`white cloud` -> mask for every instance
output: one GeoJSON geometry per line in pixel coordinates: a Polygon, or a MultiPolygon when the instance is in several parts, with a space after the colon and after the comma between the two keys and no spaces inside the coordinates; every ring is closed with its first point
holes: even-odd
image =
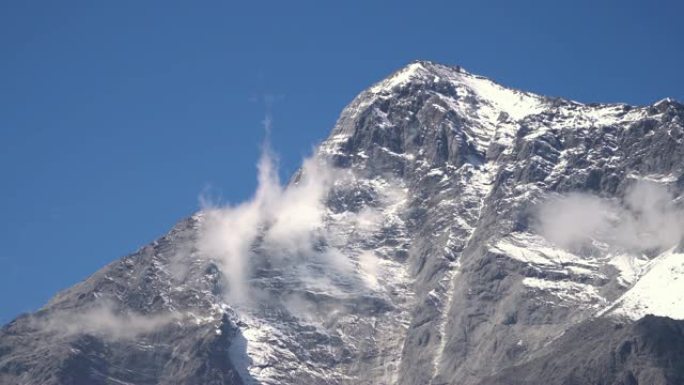
{"type": "Polygon", "coordinates": [[[314,231],[321,228],[326,210],[324,201],[330,188],[334,172],[332,168],[315,158],[311,158],[304,161],[301,176],[297,183],[279,191],[279,193],[265,208],[264,218],[268,227],[264,237],[264,247],[273,250],[285,251],[288,253],[301,254],[310,252],[313,243],[314,231]]]}
{"type": "Polygon", "coordinates": [[[216,261],[224,275],[228,286],[226,294],[227,300],[233,304],[247,304],[253,296],[248,292],[252,260],[256,255],[253,249],[257,244],[261,252],[266,252],[272,259],[272,263],[297,260],[304,257],[316,255],[321,262],[327,263],[335,269],[346,269],[343,255],[335,249],[316,250],[326,211],[325,200],[334,180],[335,170],[320,159],[313,157],[305,160],[297,181],[287,186],[280,185],[273,154],[265,146],[258,164],[258,186],[254,196],[249,201],[236,205],[224,207],[206,207],[203,211],[203,219],[198,246],[201,255],[216,261]]]}
{"type": "Polygon", "coordinates": [[[610,227],[611,218],[615,216],[615,207],[609,202],[595,196],[577,193],[573,193],[546,201],[540,206],[537,213],[542,235],[562,247],[572,247],[585,242],[593,238],[600,237],[603,232],[610,227]]]}
{"type": "Polygon", "coordinates": [[[181,318],[179,313],[168,313],[152,315],[144,315],[129,311],[116,312],[112,303],[104,301],[91,308],[79,313],[67,311],[61,311],[50,315],[49,319],[37,321],[39,326],[48,331],[58,333],[65,336],[81,334],[90,334],[113,340],[132,339],[144,334],[153,332],[181,318]]]}
{"type": "Polygon", "coordinates": [[[358,257],[358,262],[361,274],[362,277],[368,286],[372,288],[376,288],[379,284],[378,277],[381,271],[381,259],[376,256],[372,251],[363,251],[358,257]]]}
{"type": "Polygon", "coordinates": [[[224,207],[208,207],[204,209],[198,245],[199,255],[215,262],[224,276],[226,284],[225,300],[230,304],[249,307],[269,297],[268,293],[260,292],[253,267],[265,267],[288,277],[288,282],[296,282],[309,290],[339,294],[353,286],[356,290],[377,289],[377,275],[381,260],[378,256],[364,250],[372,237],[386,225],[397,224],[396,210],[405,203],[406,191],[393,181],[357,179],[351,170],[333,168],[322,159],[315,157],[306,159],[293,182],[285,186],[278,180],[274,158],[269,151],[264,151],[259,162],[258,187],[253,197],[245,203],[224,207]],[[332,212],[327,206],[328,199],[358,193],[360,197],[373,196],[368,203],[355,208],[332,212]],[[359,284],[350,286],[351,281],[359,284]]]}
{"type": "Polygon", "coordinates": [[[675,206],[673,198],[664,186],[645,181],[636,181],[627,191],[621,202],[601,198],[593,195],[576,193],[550,199],[541,205],[537,211],[537,220],[540,233],[558,245],[567,248],[580,247],[594,240],[604,242],[613,247],[633,251],[642,252],[653,249],[663,249],[671,247],[679,243],[684,233],[684,212],[675,206]]]}

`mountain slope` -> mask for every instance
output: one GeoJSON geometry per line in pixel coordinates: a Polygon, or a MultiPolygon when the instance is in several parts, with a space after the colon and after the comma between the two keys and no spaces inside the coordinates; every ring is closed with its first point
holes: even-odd
{"type": "Polygon", "coordinates": [[[647,316],[634,323],[626,325],[602,318],[590,320],[571,328],[561,337],[543,349],[539,357],[519,366],[505,369],[492,378],[485,379],[481,384],[533,385],[538,384],[578,385],[589,384],[618,384],[622,385],[643,384],[676,384],[684,382],[684,323],[665,318],[647,316]]]}
{"type": "MultiPolygon", "coordinates": [[[[331,134],[285,189],[263,182],[253,201],[234,207],[203,212],[179,223],[167,236],[108,266],[81,283],[61,293],[36,314],[21,316],[0,331],[0,383],[216,384],[476,384],[504,372],[513,382],[524,375],[515,368],[543,368],[554,350],[568,347],[563,333],[581,333],[582,326],[637,320],[648,313],[678,318],[679,312],[635,304],[648,302],[658,280],[678,281],[684,262],[674,246],[643,230],[644,211],[634,215],[637,231],[615,226],[613,216],[593,234],[577,233],[597,219],[579,207],[579,222],[563,222],[568,210],[552,206],[551,220],[562,219],[551,233],[540,227],[539,204],[580,191],[594,195],[579,201],[600,208],[627,205],[634,183],[647,183],[666,189],[678,206],[684,171],[684,106],[668,99],[650,106],[590,105],[513,90],[458,68],[416,61],[360,94],[345,108],[331,134]]],[[[681,302],[680,292],[658,292],[663,304],[681,302]]],[[[657,362],[676,358],[677,350],[652,351],[657,362]]],[[[636,210],[631,206],[610,213],[623,216],[636,210]]],[[[269,180],[268,167],[262,165],[262,180],[269,180]]],[[[647,329],[659,320],[637,324],[647,329]]],[[[638,338],[654,339],[648,332],[638,338]]]]}

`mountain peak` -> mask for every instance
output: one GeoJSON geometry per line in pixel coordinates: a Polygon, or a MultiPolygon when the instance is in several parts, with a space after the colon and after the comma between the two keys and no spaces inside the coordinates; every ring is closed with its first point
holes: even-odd
{"type": "Polygon", "coordinates": [[[367,155],[373,153],[375,146],[392,154],[399,154],[416,159],[425,157],[436,164],[447,162],[458,165],[469,160],[482,159],[493,142],[510,144],[521,126],[520,122],[529,116],[539,114],[553,107],[553,101],[545,97],[504,87],[487,78],[470,73],[458,66],[449,66],[428,61],[414,61],[385,78],[357,96],[342,113],[331,136],[320,148],[324,153],[345,155],[361,153],[367,155]]]}
{"type": "Polygon", "coordinates": [[[460,66],[450,66],[424,60],[417,60],[396,71],[388,77],[372,86],[368,91],[372,94],[387,96],[410,85],[428,88],[433,90],[446,85],[455,90],[456,97],[469,98],[503,112],[515,120],[519,120],[531,114],[539,113],[550,100],[546,97],[505,87],[485,77],[473,74],[465,70],[460,66]]]}
{"type": "Polygon", "coordinates": [[[376,93],[387,92],[414,82],[423,83],[427,81],[437,81],[447,73],[451,73],[456,74],[462,71],[465,73],[460,66],[449,66],[425,60],[415,60],[396,71],[370,88],[370,91],[376,93]]]}

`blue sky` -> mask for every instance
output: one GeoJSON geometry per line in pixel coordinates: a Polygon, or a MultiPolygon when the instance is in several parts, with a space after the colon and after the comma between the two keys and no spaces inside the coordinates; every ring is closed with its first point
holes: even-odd
{"type": "Polygon", "coordinates": [[[460,65],[512,87],[589,102],[625,102],[644,105],[668,96],[684,101],[683,2],[671,1],[364,1],[329,2],[319,1],[46,1],[4,0],[0,5],[0,320],[4,324],[20,312],[35,310],[58,291],[82,280],[97,269],[164,234],[177,220],[196,211],[203,190],[232,203],[249,197],[255,185],[255,168],[267,99],[272,100],[273,145],[280,156],[283,176],[290,175],[315,144],[325,137],[344,105],[363,89],[416,58],[460,65]]]}

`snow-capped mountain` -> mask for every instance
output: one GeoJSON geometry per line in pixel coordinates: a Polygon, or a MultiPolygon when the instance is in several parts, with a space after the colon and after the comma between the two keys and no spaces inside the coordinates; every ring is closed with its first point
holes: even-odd
{"type": "Polygon", "coordinates": [[[332,132],[286,187],[277,184],[266,160],[260,166],[260,187],[252,201],[233,207],[208,209],[180,222],[166,236],[109,265],[81,283],[58,294],[38,312],[18,317],[0,331],[0,384],[668,384],[684,384],[684,257],[680,244],[679,198],[684,186],[684,106],[670,99],[640,107],[618,104],[587,104],[510,89],[459,68],[421,61],[410,64],[357,96],[343,111],[332,132]]]}

